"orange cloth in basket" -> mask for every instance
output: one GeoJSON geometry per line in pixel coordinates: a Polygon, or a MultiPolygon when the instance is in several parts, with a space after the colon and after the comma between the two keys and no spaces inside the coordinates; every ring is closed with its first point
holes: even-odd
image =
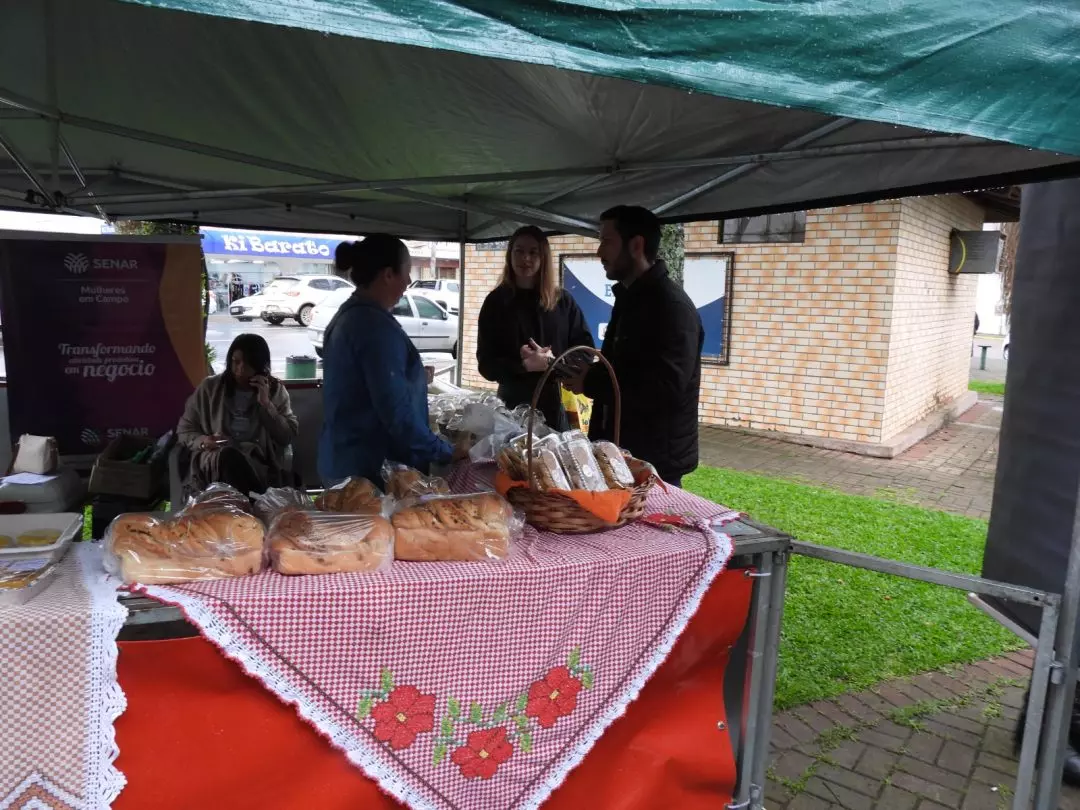
{"type": "MultiPolygon", "coordinates": [[[[631,493],[626,490],[608,490],[597,492],[582,490],[548,490],[572,499],[584,509],[607,523],[614,524],[618,522],[621,513],[630,501],[631,493]]],[[[505,498],[512,488],[529,488],[528,482],[513,480],[501,470],[497,470],[495,478],[496,491],[505,498]]]]}

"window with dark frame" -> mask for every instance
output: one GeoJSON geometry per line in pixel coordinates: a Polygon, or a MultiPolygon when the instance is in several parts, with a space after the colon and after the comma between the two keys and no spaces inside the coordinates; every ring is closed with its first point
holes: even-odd
{"type": "Polygon", "coordinates": [[[721,220],[719,224],[719,242],[726,244],[787,243],[800,243],[805,241],[806,221],[806,211],[783,213],[721,220]]]}

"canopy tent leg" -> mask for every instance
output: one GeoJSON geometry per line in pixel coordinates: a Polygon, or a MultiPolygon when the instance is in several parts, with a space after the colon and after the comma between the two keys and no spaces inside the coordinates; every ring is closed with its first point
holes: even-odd
{"type": "Polygon", "coordinates": [[[1046,721],[1043,727],[1040,749],[1043,753],[1039,767],[1035,806],[1036,810],[1057,810],[1059,799],[1078,671],[1078,650],[1076,642],[1078,623],[1080,619],[1080,492],[1078,495],[1061,610],[1056,633],[1056,650],[1059,667],[1052,675],[1046,721]]]}

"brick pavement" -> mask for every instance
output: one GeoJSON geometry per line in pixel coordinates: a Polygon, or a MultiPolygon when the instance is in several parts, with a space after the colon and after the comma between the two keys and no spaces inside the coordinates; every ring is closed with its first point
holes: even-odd
{"type": "MultiPolygon", "coordinates": [[[[996,810],[1011,807],[1016,770],[1011,737],[1030,672],[1031,650],[941,673],[928,673],[879,685],[871,690],[795,708],[775,716],[766,805],[770,810],[996,810]]],[[[1002,398],[983,394],[978,404],[961,418],[894,460],[883,460],[812,448],[717,428],[703,428],[701,443],[702,463],[806,482],[857,494],[885,497],[983,518],[989,517],[997,458],[1002,398]]],[[[1065,788],[1060,810],[1080,810],[1080,790],[1065,788]]]]}
{"type": "Polygon", "coordinates": [[[982,394],[978,403],[960,418],[895,459],[880,459],[797,445],[782,441],[710,426],[702,426],[700,445],[701,464],[728,468],[811,483],[856,494],[893,498],[919,505],[982,518],[989,518],[997,459],[1002,397],[982,394]]]}
{"type": "MultiPolygon", "coordinates": [[[[1032,658],[1030,650],[941,673],[929,673],[883,684],[871,690],[799,707],[777,715],[774,722],[771,759],[766,789],[766,806],[771,810],[993,810],[1011,807],[1017,766],[1012,750],[1012,731],[1021,707],[1032,658]]],[[[1080,810],[1080,790],[1064,789],[1060,810],[1080,810]]]]}

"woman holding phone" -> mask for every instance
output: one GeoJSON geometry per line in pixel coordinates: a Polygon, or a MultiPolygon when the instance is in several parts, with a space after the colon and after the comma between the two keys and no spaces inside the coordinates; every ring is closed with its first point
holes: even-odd
{"type": "MultiPolygon", "coordinates": [[[[571,347],[579,345],[595,346],[580,309],[570,294],[559,287],[549,243],[542,231],[534,226],[525,226],[517,230],[509,240],[501,283],[486,298],[479,315],[477,357],[479,371],[483,377],[498,384],[498,394],[509,407],[530,403],[537,383],[554,359],[571,347]]],[[[570,429],[555,372],[541,393],[538,406],[549,426],[560,431],[570,429]]]]}
{"type": "Polygon", "coordinates": [[[268,487],[286,484],[282,474],[285,450],[298,434],[298,421],[292,410],[289,394],[284,385],[271,375],[271,361],[269,346],[262,337],[254,334],[241,334],[229,346],[226,372],[206,379],[189,399],[178,427],[178,441],[191,452],[190,474],[185,488],[193,492],[216,482],[228,483],[243,493],[264,492],[268,487]]]}

